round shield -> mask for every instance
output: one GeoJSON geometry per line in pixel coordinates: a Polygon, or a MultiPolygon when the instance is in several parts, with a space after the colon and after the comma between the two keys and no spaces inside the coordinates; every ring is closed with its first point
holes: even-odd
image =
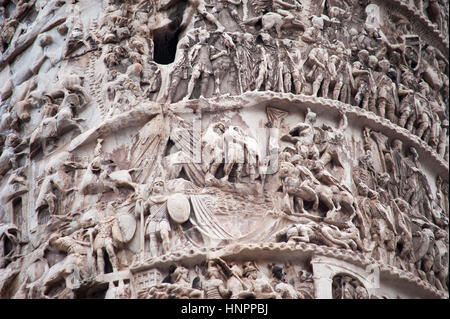
{"type": "Polygon", "coordinates": [[[116,229],[114,226],[112,230],[115,239],[123,243],[127,243],[128,242],[132,239],[136,231],[136,221],[134,217],[128,214],[120,214],[116,217],[117,219],[118,225],[120,229],[116,229]],[[118,233],[120,230],[120,234],[118,233]]]}
{"type": "Polygon", "coordinates": [[[168,212],[171,218],[176,222],[181,224],[185,222],[189,219],[190,213],[190,204],[186,195],[180,194],[174,194],[169,197],[167,202],[167,206],[168,212]]]}

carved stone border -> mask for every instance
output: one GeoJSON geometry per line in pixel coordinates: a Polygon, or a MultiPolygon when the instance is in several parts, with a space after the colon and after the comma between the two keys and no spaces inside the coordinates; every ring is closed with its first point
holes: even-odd
{"type": "Polygon", "coordinates": [[[412,134],[408,130],[397,125],[385,118],[379,116],[372,112],[347,104],[335,100],[305,95],[295,95],[291,93],[279,93],[278,92],[247,92],[239,96],[223,96],[206,99],[191,100],[186,102],[180,102],[170,105],[169,109],[176,113],[184,113],[191,110],[195,112],[215,112],[253,107],[257,105],[276,103],[288,105],[302,104],[307,106],[298,109],[304,112],[308,106],[313,111],[318,113],[331,112],[338,116],[338,111],[341,110],[345,111],[350,125],[352,123],[367,126],[374,130],[380,131],[391,139],[398,139],[402,140],[405,146],[413,146],[417,149],[422,163],[426,162],[443,180],[449,181],[449,165],[438,154],[435,150],[417,136],[412,134]]]}
{"type": "MultiPolygon", "coordinates": [[[[424,12],[419,12],[416,8],[412,8],[406,4],[403,0],[375,0],[374,2],[388,9],[387,12],[397,11],[404,15],[410,22],[413,26],[417,33],[429,43],[437,48],[448,57],[449,55],[449,43],[445,36],[423,13],[424,12]]],[[[448,23],[448,21],[444,21],[444,23],[448,23]]]]}
{"type": "Polygon", "coordinates": [[[131,273],[135,273],[154,268],[168,268],[172,263],[195,264],[219,257],[225,260],[244,260],[253,259],[264,260],[268,259],[273,260],[285,260],[308,259],[314,256],[324,256],[342,260],[356,265],[365,268],[370,265],[376,265],[379,269],[381,274],[385,277],[384,281],[395,280],[406,281],[436,298],[449,299],[448,293],[438,290],[429,283],[423,280],[411,273],[383,263],[372,258],[350,250],[305,243],[271,243],[247,244],[240,244],[230,245],[221,249],[195,248],[189,250],[189,252],[184,251],[180,251],[150,259],[138,265],[132,265],[130,268],[131,273]]]}

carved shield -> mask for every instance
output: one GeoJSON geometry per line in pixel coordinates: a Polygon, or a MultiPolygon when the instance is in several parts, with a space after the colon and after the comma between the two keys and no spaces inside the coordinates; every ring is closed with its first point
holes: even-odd
{"type": "Polygon", "coordinates": [[[168,212],[170,216],[175,222],[180,223],[180,224],[185,222],[189,219],[190,213],[190,204],[188,199],[185,195],[181,194],[175,194],[170,196],[167,202],[167,204],[168,212]]]}
{"type": "Polygon", "coordinates": [[[112,228],[113,238],[122,243],[128,243],[133,238],[136,231],[136,221],[134,217],[128,214],[119,214],[117,217],[116,216],[119,228],[114,227],[112,228]]]}

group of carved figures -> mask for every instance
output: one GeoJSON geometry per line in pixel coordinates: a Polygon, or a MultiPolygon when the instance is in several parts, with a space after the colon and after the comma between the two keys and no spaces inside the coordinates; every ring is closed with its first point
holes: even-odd
{"type": "MultiPolygon", "coordinates": [[[[57,31],[68,36],[64,55],[66,59],[84,44],[88,50],[96,50],[99,44],[106,70],[100,80],[106,82],[104,92],[111,116],[127,110],[141,99],[176,101],[181,80],[188,86],[184,99],[211,95],[209,85],[214,83],[213,96],[228,92],[232,86],[237,94],[254,90],[314,95],[349,103],[373,112],[408,130],[426,142],[448,161],[448,76],[448,62],[433,46],[409,45],[406,37],[394,45],[381,33],[371,30],[360,33],[355,29],[350,30],[351,51],[338,39],[332,43],[326,39],[334,21],[313,16],[312,27],[305,28],[293,13],[301,5],[273,0],[273,10],[254,20],[245,9],[242,25],[258,25],[261,18],[262,29],[258,36],[250,32],[223,32],[223,26],[205,7],[203,1],[189,1],[217,30],[209,31],[201,27],[187,33],[178,43],[177,61],[170,67],[169,85],[161,95],[162,77],[160,67],[150,58],[153,50],[147,25],[149,11],[144,5],[132,14],[129,4],[109,4],[99,33],[92,32],[84,38],[78,15],[57,31]],[[271,36],[273,29],[279,38],[286,23],[304,31],[299,40],[276,39],[271,36]],[[300,42],[308,46],[307,50],[300,49],[300,42]],[[373,48],[378,44],[382,47],[378,52],[373,48]]],[[[342,112],[339,128],[315,127],[316,114],[308,110],[305,121],[292,127],[281,139],[292,144],[279,155],[280,210],[296,222],[274,235],[276,241],[304,242],[355,250],[371,256],[385,263],[413,272],[442,290],[448,290],[448,183],[438,177],[435,197],[419,163],[417,149],[409,148],[405,158],[401,141],[390,141],[380,133],[365,129],[363,133],[365,153],[351,170],[353,185],[347,186],[344,179],[349,156],[344,132],[347,126],[346,116],[342,112]],[[381,171],[373,161],[374,152],[379,154],[381,171]]],[[[33,209],[40,217],[39,224],[60,229],[48,238],[42,249],[65,255],[61,261],[46,265],[48,271],[36,281],[30,272],[15,296],[47,296],[54,285],[62,279],[66,282],[67,296],[73,296],[72,288],[111,267],[114,273],[121,269],[118,255],[125,242],[117,218],[115,205],[105,204],[95,209],[97,217],[63,215],[65,198],[113,191],[119,197],[121,187],[132,190],[130,198],[135,201],[134,218],[140,219],[143,229],[140,251],[145,256],[147,241],[151,257],[171,252],[173,236],[179,229],[168,214],[165,182],[156,179],[151,186],[134,184],[131,174],[133,169],[119,170],[112,160],[102,155],[102,140],[98,140],[93,160],[85,163],[64,154],[45,165],[42,178],[38,179],[33,209]],[[79,170],[84,174],[78,187],[73,187],[74,176],[79,170]]],[[[0,177],[9,176],[0,201],[8,203],[27,191],[28,182],[23,169],[24,154],[31,159],[41,151],[46,154],[66,132],[83,132],[82,119],[76,117],[92,99],[85,88],[86,80],[75,72],[61,72],[56,82],[47,89],[37,89],[33,79],[46,58],[45,54],[37,63],[15,78],[13,84],[26,84],[23,94],[15,94],[10,108],[2,112],[1,131],[0,177]],[[33,131],[28,126],[33,108],[40,108],[41,117],[33,131]],[[30,135],[21,138],[25,126],[30,135]]],[[[207,179],[219,178],[224,182],[264,181],[268,163],[262,159],[260,146],[255,138],[238,126],[218,122],[210,125],[201,138],[202,171],[207,179]]],[[[262,278],[253,264],[227,266],[223,261],[209,264],[204,282],[193,284],[190,297],[198,296],[195,288],[201,287],[207,298],[311,298],[311,273],[302,273],[299,280],[305,290],[294,289],[278,266],[271,267],[273,279],[262,278]]],[[[19,262],[20,242],[18,225],[2,223],[0,227],[0,268],[19,262]]],[[[0,52],[6,52],[16,31],[18,21],[35,3],[19,1],[13,16],[0,19],[0,52]]],[[[361,286],[352,279],[342,278],[335,282],[337,298],[362,298],[366,296],[361,286]]],[[[190,283],[181,265],[169,277],[165,283],[190,283]]],[[[50,35],[42,34],[38,37],[39,47],[44,48],[53,42],[50,35]]],[[[12,95],[13,85],[9,83],[2,88],[2,103],[12,95]]],[[[247,1],[228,0],[223,8],[247,6],[247,1]]],[[[116,293],[126,296],[128,292],[121,281],[116,293]]],[[[230,15],[237,21],[241,13],[231,10],[230,15]]],[[[149,296],[158,296],[155,289],[149,296]]],[[[429,1],[431,9],[436,1],[429,1]]]]}
{"type": "Polygon", "coordinates": [[[449,13],[448,2],[441,0],[402,0],[403,3],[407,5],[411,8],[415,8],[420,14],[423,14],[440,30],[445,34],[448,30],[447,22],[449,18],[449,13]]]}
{"type": "Polygon", "coordinates": [[[203,265],[196,265],[193,270],[180,265],[171,267],[166,277],[153,285],[142,289],[137,293],[141,298],[198,298],[221,299],[314,299],[314,291],[312,274],[304,269],[299,270],[291,264],[282,266],[274,264],[264,265],[258,265],[253,262],[227,262],[218,258],[209,261],[203,265]]]}
{"type": "MultiPolygon", "coordinates": [[[[179,98],[180,82],[184,81],[187,89],[184,99],[228,93],[240,94],[246,91],[272,91],[319,96],[352,104],[373,112],[408,130],[429,144],[442,157],[448,161],[448,78],[445,74],[448,69],[448,60],[436,49],[422,42],[416,35],[391,40],[381,30],[364,27],[360,30],[343,25],[338,35],[332,35],[336,21],[325,16],[313,17],[311,24],[298,39],[275,39],[269,34],[270,28],[261,30],[258,35],[248,32],[222,32],[221,25],[212,13],[204,12],[207,22],[215,21],[216,30],[207,31],[203,26],[190,31],[180,38],[175,62],[169,68],[169,85],[162,86],[162,71],[159,65],[153,61],[153,44],[150,30],[144,22],[148,19],[150,9],[143,6],[132,7],[129,3],[117,4],[111,3],[106,7],[99,31],[91,31],[88,35],[78,34],[81,30],[79,12],[75,10],[65,32],[69,34],[79,31],[72,42],[84,42],[89,50],[98,50],[99,45],[106,70],[93,70],[103,90],[93,92],[94,97],[100,94],[101,108],[107,105],[104,116],[118,114],[131,108],[143,99],[147,99],[171,102],[179,98]]],[[[48,139],[74,129],[80,131],[79,119],[75,118],[76,113],[88,102],[88,95],[82,85],[88,84],[74,75],[63,75],[59,82],[69,92],[63,95],[52,92],[33,93],[33,81],[29,80],[29,89],[16,101],[12,101],[12,115],[3,114],[3,126],[7,129],[29,120],[29,108],[44,106],[41,128],[36,131],[45,147],[48,139]],[[70,105],[71,110],[60,107],[63,112],[56,117],[60,97],[70,105]],[[76,93],[78,98],[69,94],[76,93]]],[[[294,7],[275,0],[271,10],[284,12],[283,20],[296,21],[290,14],[294,7]]],[[[34,75],[45,60],[45,55],[30,72],[34,75]]],[[[51,37],[42,35],[42,47],[51,43],[51,37]]],[[[64,56],[75,50],[68,46],[64,56]]],[[[201,1],[193,6],[197,8],[202,7],[201,1]]],[[[229,5],[242,5],[241,1],[229,5]]]]}
{"type": "Polygon", "coordinates": [[[240,182],[243,177],[248,175],[250,182],[254,182],[260,175],[263,170],[263,165],[260,148],[257,140],[239,127],[231,125],[227,127],[220,122],[211,124],[202,136],[202,165],[203,171],[207,176],[207,178],[217,178],[219,166],[223,165],[223,174],[222,181],[228,181],[231,173],[234,169],[235,182],[240,182]]]}
{"type": "MultiPolygon", "coordinates": [[[[319,96],[352,104],[386,118],[393,123],[405,128],[425,141],[442,157],[447,157],[448,115],[446,108],[448,101],[448,78],[445,74],[448,69],[448,61],[438,50],[422,41],[418,36],[399,36],[395,34],[385,35],[381,29],[341,26],[336,36],[336,22],[323,15],[312,19],[312,26],[307,28],[297,39],[276,39],[264,28],[257,34],[250,32],[224,32],[220,29],[208,31],[201,27],[190,31],[181,38],[178,44],[177,58],[170,68],[170,84],[161,96],[163,101],[172,102],[180,99],[180,84],[183,80],[187,87],[184,100],[200,96],[207,97],[226,93],[239,94],[248,91],[271,91],[319,96]]],[[[155,68],[156,83],[160,86],[160,70],[155,68]]]]}
{"type": "Polygon", "coordinates": [[[436,181],[437,195],[434,197],[427,179],[421,168],[415,148],[411,147],[407,150],[408,157],[404,156],[402,142],[396,139],[390,145],[386,136],[366,128],[364,130],[364,153],[359,159],[358,165],[350,168],[353,182],[351,186],[346,185],[342,172],[348,165],[345,150],[347,146],[341,131],[346,125],[345,114],[342,113],[341,130],[330,131],[325,124],[323,128],[315,126],[315,113],[308,110],[305,121],[294,126],[284,140],[294,143],[295,147],[288,147],[279,156],[281,187],[280,209],[297,222],[275,234],[275,241],[304,242],[360,251],[383,262],[417,274],[443,290],[448,288],[448,203],[442,200],[448,193],[448,183],[444,183],[439,176],[436,181]],[[379,154],[381,169],[375,169],[375,153],[379,154]],[[328,138],[323,139],[324,133],[328,133],[328,138]]]}

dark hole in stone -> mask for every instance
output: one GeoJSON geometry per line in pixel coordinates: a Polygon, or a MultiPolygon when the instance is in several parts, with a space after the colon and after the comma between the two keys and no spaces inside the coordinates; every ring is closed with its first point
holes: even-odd
{"type": "Polygon", "coordinates": [[[287,242],[288,238],[287,240],[287,235],[284,233],[280,234],[277,234],[276,239],[277,242],[287,242]]]}
{"type": "Polygon", "coordinates": [[[220,179],[224,177],[225,175],[224,169],[224,165],[225,164],[221,163],[215,173],[215,177],[218,179],[220,179]]]}
{"type": "Polygon", "coordinates": [[[162,283],[172,283],[171,276],[170,274],[168,275],[163,279],[162,283]]]}
{"type": "Polygon", "coordinates": [[[4,253],[5,257],[7,255],[13,250],[14,246],[11,240],[6,236],[5,237],[3,245],[4,243],[4,253]]]}
{"type": "Polygon", "coordinates": [[[188,181],[190,181],[190,179],[185,170],[183,166],[183,168],[181,170],[179,175],[178,178],[184,179],[188,181]]]}
{"type": "Polygon", "coordinates": [[[16,226],[20,227],[22,223],[22,199],[23,198],[19,197],[13,200],[13,211],[14,217],[13,221],[16,226]]]}
{"type": "Polygon", "coordinates": [[[282,280],[283,278],[283,268],[279,266],[274,266],[272,269],[272,275],[279,280],[282,280]]]}
{"type": "Polygon", "coordinates": [[[304,207],[304,209],[307,210],[307,211],[312,209],[314,205],[314,201],[309,201],[305,200],[303,201],[304,207]]]}
{"type": "Polygon", "coordinates": [[[104,260],[105,262],[104,271],[105,275],[107,273],[111,273],[113,272],[113,268],[111,263],[110,260],[108,253],[104,250],[103,253],[104,260]]]}
{"type": "Polygon", "coordinates": [[[165,151],[164,156],[167,156],[173,153],[175,145],[175,144],[170,138],[167,143],[165,151]]]}
{"type": "Polygon", "coordinates": [[[396,254],[397,256],[400,255],[401,251],[402,253],[403,248],[403,244],[401,243],[397,243],[396,248],[396,254]]]}
{"type": "Polygon", "coordinates": [[[326,216],[326,214],[329,210],[329,208],[322,202],[324,201],[319,200],[319,207],[318,205],[320,216],[322,217],[326,216]]]}
{"type": "Polygon", "coordinates": [[[46,224],[50,219],[50,213],[48,207],[46,207],[39,211],[38,216],[38,224],[41,225],[46,224]]]}
{"type": "Polygon", "coordinates": [[[199,277],[198,276],[194,278],[192,284],[192,288],[195,289],[199,289],[203,288],[201,286],[201,281],[199,277]]]}
{"type": "Polygon", "coordinates": [[[163,64],[166,65],[174,62],[176,53],[177,45],[179,40],[179,36],[183,29],[181,26],[182,21],[187,2],[186,0],[182,0],[177,3],[174,7],[172,13],[168,16],[171,21],[169,24],[158,29],[153,32],[154,52],[154,61],[159,64],[163,64]]]}

